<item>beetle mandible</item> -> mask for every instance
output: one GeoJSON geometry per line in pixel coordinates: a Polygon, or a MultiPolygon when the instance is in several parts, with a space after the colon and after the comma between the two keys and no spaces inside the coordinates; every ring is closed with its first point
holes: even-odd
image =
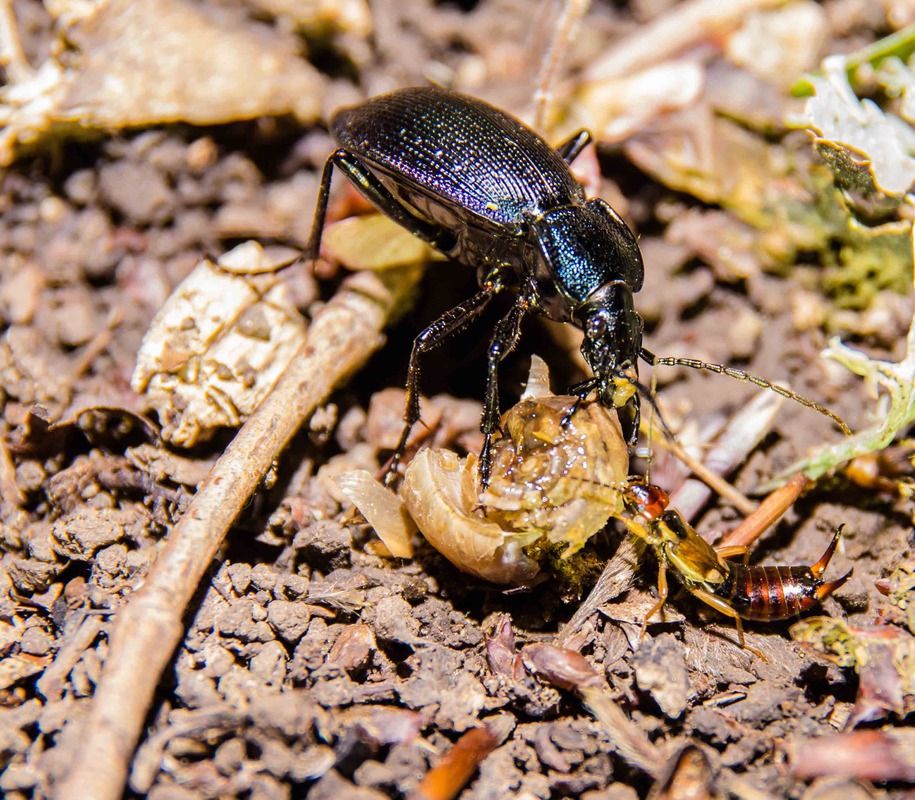
{"type": "Polygon", "coordinates": [[[306,257],[317,258],[325,219],[333,170],[339,168],[367,200],[389,217],[454,260],[476,267],[480,291],[436,320],[415,338],[409,364],[404,428],[386,477],[392,480],[414,424],[419,420],[420,357],[478,316],[497,293],[510,288],[517,295],[513,306],[495,327],[488,349],[482,430],[485,439],[480,459],[480,481],[485,488],[490,477],[492,436],[499,421],[497,366],[517,345],[523,316],[532,311],[556,321],[571,323],[583,331],[582,353],[593,376],[568,390],[580,402],[595,389],[601,403],[619,408],[625,438],[634,444],[639,424],[638,361],[711,369],[777,391],[844,423],[819,405],[743,371],[688,359],[657,358],[642,347],[643,322],[634,307],[633,295],[642,288],[644,267],[636,237],[617,213],[601,198],[588,198],[569,166],[592,138],[586,130],[580,131],[554,149],[519,120],[480,100],[441,88],[417,87],[398,90],[336,113],[329,128],[339,146],[324,166],[306,257]]]}

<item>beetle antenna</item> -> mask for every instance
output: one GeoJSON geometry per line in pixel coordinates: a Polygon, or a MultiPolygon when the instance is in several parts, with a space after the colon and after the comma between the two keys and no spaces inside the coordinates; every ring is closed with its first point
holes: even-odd
{"type": "Polygon", "coordinates": [[[852,432],[844,420],[831,410],[819,403],[803,396],[786,387],[739,369],[719,364],[710,363],[694,359],[675,357],[659,357],[642,347],[640,357],[652,366],[681,366],[725,375],[734,379],[754,385],[774,392],[779,395],[792,400],[827,417],[837,424],[846,436],[851,436],[852,432]]]}

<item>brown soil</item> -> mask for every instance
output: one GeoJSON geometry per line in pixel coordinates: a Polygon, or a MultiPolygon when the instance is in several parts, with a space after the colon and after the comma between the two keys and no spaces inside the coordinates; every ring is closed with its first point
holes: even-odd
{"type": "MultiPolygon", "coordinates": [[[[500,740],[461,798],[645,798],[654,781],[616,756],[608,733],[574,694],[524,677],[516,681],[493,674],[485,647],[503,614],[510,616],[517,645],[552,641],[580,603],[552,580],[519,595],[466,577],[426,545],[411,562],[385,558],[320,469],[332,461],[379,467],[389,452],[381,448],[401,414],[409,341],[428,319],[473,292],[474,275],[460,267],[436,262],[428,269],[416,307],[390,333],[388,343],[285,451],[271,486],[258,492],[236,523],[187,614],[185,638],[160,684],[132,770],[129,793],[157,798],[378,798],[407,796],[460,735],[487,722],[500,740]]],[[[163,448],[141,421],[148,410],[129,386],[138,347],[157,309],[205,253],[219,254],[246,237],[302,248],[309,229],[320,166],[331,145],[325,132],[284,119],[213,127],[167,126],[81,143],[65,141],[8,169],[0,179],[0,325],[0,434],[5,448],[0,616],[0,793],[9,798],[45,797],[68,771],[108,652],[108,633],[205,475],[232,437],[231,429],[187,452],[163,448]]],[[[825,796],[791,773],[792,742],[837,732],[854,708],[859,678],[790,640],[786,624],[747,623],[747,641],[769,660],[737,647],[734,627],[690,597],[675,595],[639,644],[640,620],[653,601],[655,568],[649,555],[633,589],[593,617],[575,643],[637,725],[671,758],[689,741],[701,746],[717,795],[745,798],[825,796]]],[[[654,209],[672,193],[607,152],[629,197],[627,217],[643,234],[648,276],[638,300],[649,321],[646,345],[656,353],[690,354],[789,382],[862,428],[873,405],[860,382],[825,368],[817,354],[826,334],[795,330],[787,297],[799,289],[791,274],[718,283],[684,251],[665,243],[654,209]],[[729,334],[750,320],[759,328],[748,349],[729,334]]],[[[488,78],[478,91],[505,108],[522,108],[533,87],[533,71],[520,74],[533,21],[525,3],[485,0],[466,12],[459,5],[379,3],[375,45],[341,39],[327,54],[327,105],[401,84],[424,82],[430,63],[468,69],[471,54],[488,78]]],[[[822,481],[767,533],[753,556],[756,563],[809,564],[825,549],[837,524],[847,527],[830,576],[854,567],[853,579],[824,604],[824,612],[862,626],[890,613],[874,583],[912,555],[908,503],[837,475],[822,481]]],[[[482,347],[494,318],[488,317],[429,359],[424,392],[459,395],[461,404],[442,398],[450,441],[473,449],[483,384],[482,347]]],[[[838,436],[828,421],[788,403],[771,434],[732,481],[746,491],[816,445],[838,436]]],[[[674,422],[732,415],[756,390],[721,377],[679,372],[660,392],[674,422]]],[[[514,401],[532,351],[543,355],[561,382],[578,376],[567,352],[534,320],[502,374],[503,405],[514,401]]],[[[297,302],[307,316],[332,295],[338,276],[315,278],[300,265],[286,271],[297,302]]],[[[597,30],[634,27],[630,12],[605,5],[594,11],[597,30]]],[[[737,515],[723,504],[696,521],[702,532],[732,528],[737,515]]],[[[876,796],[876,790],[841,782],[838,792],[876,796]]],[[[623,533],[613,528],[600,545],[610,553],[623,533]]],[[[684,797],[676,779],[655,797],[684,797]]],[[[605,197],[621,196],[606,174],[605,197]]],[[[899,358],[901,345],[872,352],[899,358]]]]}

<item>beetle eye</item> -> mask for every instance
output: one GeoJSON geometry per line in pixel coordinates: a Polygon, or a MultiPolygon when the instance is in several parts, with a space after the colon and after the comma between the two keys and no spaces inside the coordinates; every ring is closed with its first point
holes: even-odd
{"type": "Polygon", "coordinates": [[[587,323],[587,335],[591,338],[600,338],[606,333],[608,326],[607,314],[598,312],[590,316],[587,323]]]}

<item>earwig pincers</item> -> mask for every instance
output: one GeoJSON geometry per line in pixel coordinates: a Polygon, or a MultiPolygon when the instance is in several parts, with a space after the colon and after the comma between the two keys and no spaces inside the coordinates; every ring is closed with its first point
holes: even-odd
{"type": "Polygon", "coordinates": [[[664,605],[668,597],[667,571],[671,572],[691,594],[735,621],[741,647],[749,649],[745,643],[742,620],[770,622],[788,619],[809,610],[844,584],[852,574],[852,570],[829,582],[821,579],[835,551],[844,526],[839,526],[830,544],[817,562],[810,566],[750,566],[745,563],[748,553],[747,547],[714,548],[701,537],[675,509],[668,508],[669,496],[659,487],[636,480],[631,482],[623,493],[627,514],[623,518],[624,524],[650,546],[659,561],[658,584],[659,600],[645,617],[644,626],[664,605]],[[744,563],[728,560],[738,556],[743,557],[744,563]]]}

